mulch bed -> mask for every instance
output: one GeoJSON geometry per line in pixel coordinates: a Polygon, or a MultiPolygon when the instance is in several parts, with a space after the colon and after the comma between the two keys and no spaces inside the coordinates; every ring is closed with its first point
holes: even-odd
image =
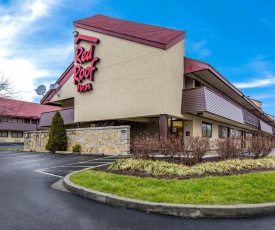
{"type": "MultiPolygon", "coordinates": [[[[217,173],[209,174],[197,175],[181,176],[173,174],[174,175],[155,175],[147,173],[140,171],[136,171],[116,170],[109,170],[107,165],[99,167],[95,168],[92,169],[92,170],[105,172],[122,175],[126,175],[147,178],[149,177],[159,179],[172,179],[183,180],[196,178],[200,178],[212,176],[219,176],[238,175],[252,173],[258,173],[262,172],[275,171],[275,168],[268,168],[270,169],[265,168],[251,169],[246,169],[238,171],[233,170],[229,172],[223,173],[217,173]]],[[[206,162],[215,162],[220,161],[222,160],[218,157],[213,157],[209,158],[205,158],[202,162],[199,163],[206,162]]],[[[173,160],[172,162],[168,160],[168,162],[175,163],[182,164],[183,162],[182,160],[178,161],[174,159],[173,160]]],[[[190,162],[186,162],[187,165],[190,165],[190,162]]]]}

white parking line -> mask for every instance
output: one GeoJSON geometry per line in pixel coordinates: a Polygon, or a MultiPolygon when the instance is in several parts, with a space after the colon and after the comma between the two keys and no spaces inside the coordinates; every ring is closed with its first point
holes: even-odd
{"type": "MultiPolygon", "coordinates": [[[[34,170],[34,171],[48,175],[55,176],[55,177],[64,178],[61,176],[57,175],[46,172],[45,171],[47,170],[61,168],[61,169],[70,168],[90,168],[94,168],[111,164],[114,161],[118,159],[107,159],[114,156],[108,156],[106,157],[102,157],[91,160],[82,161],[69,164],[56,166],[47,168],[40,169],[34,170]],[[83,166],[75,166],[75,164],[86,164],[84,163],[88,164],[95,163],[100,165],[93,166],[89,165],[90,166],[81,165],[83,166]],[[105,159],[108,160],[110,160],[110,162],[106,162],[105,159]],[[104,162],[102,161],[99,160],[104,160],[104,162]]],[[[72,172],[74,171],[70,171],[68,172],[72,172]]]]}
{"type": "Polygon", "coordinates": [[[41,161],[45,160],[52,159],[51,157],[49,158],[41,158],[43,159],[39,158],[41,159],[36,159],[26,160],[14,162],[8,163],[9,164],[17,164],[29,162],[37,161],[41,161]]]}
{"type": "Polygon", "coordinates": [[[108,163],[100,165],[89,167],[88,169],[96,168],[99,167],[109,165],[111,163],[108,163]]]}
{"type": "MultiPolygon", "coordinates": [[[[81,162],[69,164],[66,165],[70,165],[81,164],[87,164],[85,163],[92,164],[100,164],[109,163],[109,162],[100,162],[96,161],[98,162],[86,161],[85,162],[81,162]]],[[[111,163],[113,162],[110,162],[110,164],[111,163]]]]}
{"type": "Polygon", "coordinates": [[[61,176],[57,175],[45,172],[38,170],[33,170],[36,172],[44,174],[51,176],[57,177],[60,178],[64,178],[61,176]]]}
{"type": "Polygon", "coordinates": [[[91,166],[60,166],[60,168],[86,168],[91,166]]]}

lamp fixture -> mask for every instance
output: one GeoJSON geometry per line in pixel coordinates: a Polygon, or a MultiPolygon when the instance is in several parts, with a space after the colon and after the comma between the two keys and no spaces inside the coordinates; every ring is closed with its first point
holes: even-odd
{"type": "Polygon", "coordinates": [[[74,37],[76,37],[80,34],[79,33],[78,31],[74,31],[73,34],[74,37]]]}
{"type": "Polygon", "coordinates": [[[59,98],[60,96],[60,94],[57,94],[57,88],[60,86],[57,84],[50,84],[50,89],[55,91],[56,94],[59,98]]]}

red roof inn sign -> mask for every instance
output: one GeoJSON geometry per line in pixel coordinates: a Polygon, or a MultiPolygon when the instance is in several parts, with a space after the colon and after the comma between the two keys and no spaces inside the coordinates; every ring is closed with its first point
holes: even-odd
{"type": "MultiPolygon", "coordinates": [[[[93,88],[92,84],[90,83],[82,84],[84,79],[89,79],[90,81],[94,81],[94,74],[97,69],[96,65],[99,60],[99,58],[94,56],[95,49],[95,45],[91,44],[89,49],[87,52],[82,46],[78,45],[76,46],[75,51],[75,55],[74,76],[74,84],[77,85],[77,92],[81,92],[80,93],[92,90],[93,88]],[[88,66],[85,68],[77,64],[83,64],[87,62],[90,62],[90,66],[88,66]]],[[[93,43],[99,43],[99,39],[93,37],[82,35],[78,35],[75,39],[74,43],[77,44],[82,40],[84,40],[93,43]]]]}

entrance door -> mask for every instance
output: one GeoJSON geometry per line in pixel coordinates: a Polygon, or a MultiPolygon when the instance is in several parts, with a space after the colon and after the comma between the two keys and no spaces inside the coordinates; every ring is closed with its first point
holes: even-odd
{"type": "Polygon", "coordinates": [[[171,118],[170,117],[168,123],[169,131],[170,135],[179,136],[183,136],[183,120],[179,119],[171,118]]]}

